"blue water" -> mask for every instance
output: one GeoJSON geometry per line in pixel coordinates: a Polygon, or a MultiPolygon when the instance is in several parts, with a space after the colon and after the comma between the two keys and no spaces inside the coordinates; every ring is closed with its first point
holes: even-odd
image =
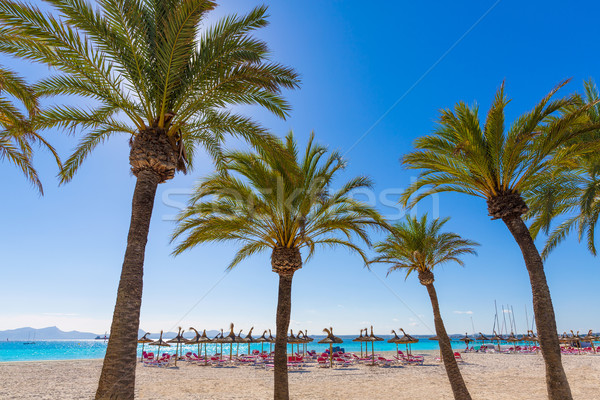
{"type": "MultiPolygon", "coordinates": [[[[33,344],[25,344],[19,341],[0,342],[0,362],[17,361],[58,360],[91,359],[104,358],[107,344],[99,340],[79,340],[77,341],[37,341],[33,344]]],[[[419,343],[412,345],[412,350],[417,352],[421,350],[435,350],[439,348],[437,342],[421,337],[419,343]]],[[[349,352],[360,353],[360,342],[352,342],[353,336],[340,336],[345,342],[338,345],[349,352]]],[[[391,351],[396,349],[396,345],[385,342],[375,342],[375,352],[382,351],[391,351]]],[[[309,343],[308,348],[321,351],[328,349],[329,345],[315,343],[324,337],[315,336],[315,342],[309,343]]],[[[198,353],[198,345],[183,345],[183,353],[190,352],[198,353]]],[[[208,354],[213,354],[216,350],[220,349],[220,345],[211,344],[207,345],[208,354]]],[[[453,348],[460,349],[465,347],[464,342],[452,341],[453,348]]],[[[248,344],[239,344],[239,353],[246,353],[248,349],[248,344]]],[[[169,348],[161,348],[160,352],[175,353],[174,345],[169,348]]],[[[156,346],[145,345],[144,350],[157,352],[156,346]]],[[[251,350],[261,350],[261,343],[251,344],[251,350]]],[[[223,345],[223,354],[229,353],[229,345],[223,345]]],[[[263,345],[264,350],[269,350],[269,343],[263,345]]],[[[140,356],[142,351],[141,343],[137,349],[140,356]]],[[[233,344],[233,353],[236,353],[237,345],[233,344]]],[[[288,345],[288,352],[291,352],[291,345],[288,345]]],[[[404,349],[405,345],[400,345],[399,349],[404,349]]],[[[387,340],[391,336],[382,336],[387,340]]],[[[295,352],[297,346],[293,346],[295,352]]],[[[363,351],[365,346],[363,343],[363,351]]]]}

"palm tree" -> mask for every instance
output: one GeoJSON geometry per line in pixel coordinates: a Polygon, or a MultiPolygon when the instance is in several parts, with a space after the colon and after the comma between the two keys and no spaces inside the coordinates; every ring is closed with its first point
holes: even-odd
{"type": "Polygon", "coordinates": [[[193,157],[198,147],[204,148],[221,165],[222,143],[226,134],[236,135],[257,146],[270,142],[272,137],[250,119],[227,110],[230,105],[260,105],[280,117],[285,117],[290,107],[280,94],[281,89],[298,87],[298,76],[290,68],[268,61],[269,53],[265,42],[252,36],[253,31],[266,25],[266,7],[257,7],[246,15],[231,15],[204,29],[205,17],[217,4],[209,0],[99,0],[96,6],[79,0],[46,0],[53,8],[54,14],[45,13],[33,6],[7,0],[0,3],[0,52],[45,64],[59,72],[35,84],[35,89],[40,96],[75,95],[79,105],[82,98],[92,103],[87,106],[59,105],[44,111],[37,120],[42,129],[57,126],[76,132],[83,132],[83,137],[65,165],[60,177],[63,183],[71,180],[81,164],[97,145],[119,133],[130,138],[130,166],[136,179],[130,226],[109,341],[96,398],[132,399],[134,395],[137,336],[142,293],[144,255],[157,185],[171,179],[177,171],[186,172],[192,168],[193,157]]]}
{"type": "Polygon", "coordinates": [[[420,218],[407,216],[405,221],[395,224],[386,240],[375,245],[378,255],[370,263],[391,263],[388,274],[394,271],[401,270],[406,272],[407,279],[413,271],[417,273],[420,283],[426,287],[432,304],[436,334],[439,340],[442,357],[455,399],[471,399],[470,395],[457,364],[442,318],[437,295],[434,285],[434,276],[433,269],[439,265],[450,262],[456,262],[463,267],[464,263],[459,257],[468,254],[476,254],[474,247],[479,245],[476,242],[461,238],[458,234],[442,232],[442,227],[450,218],[429,220],[426,214],[420,218]]]}
{"type": "Polygon", "coordinates": [[[555,117],[558,111],[578,104],[576,95],[552,101],[553,96],[567,81],[556,87],[529,112],[522,115],[506,131],[504,121],[504,111],[508,101],[504,94],[504,84],[497,92],[484,124],[480,123],[477,106],[471,107],[460,101],[452,110],[442,110],[439,124],[434,133],[417,139],[415,143],[416,150],[404,156],[401,161],[408,169],[422,169],[419,179],[402,194],[402,203],[412,206],[425,197],[438,192],[453,192],[464,193],[486,199],[489,215],[494,219],[502,219],[521,249],[532,287],[534,311],[546,369],[546,380],[549,397],[556,400],[572,399],[571,393],[562,364],[553,306],[541,258],[530,233],[522,218],[529,209],[523,198],[535,187],[540,176],[549,173],[558,165],[567,165],[592,148],[589,144],[572,142],[574,138],[595,128],[587,123],[582,123],[582,117],[589,107],[577,108],[561,117],[555,117]]]}
{"type": "Polygon", "coordinates": [[[60,167],[60,160],[55,150],[34,128],[32,120],[39,112],[38,100],[32,88],[26,83],[24,79],[5,67],[0,66],[0,160],[7,160],[19,168],[28,180],[43,194],[43,188],[37,173],[32,163],[33,150],[32,145],[40,144],[49,149],[60,167]],[[27,116],[23,113],[18,105],[14,103],[13,99],[19,101],[26,110],[27,116]]]}
{"type": "Polygon", "coordinates": [[[227,268],[231,269],[250,256],[270,249],[272,270],[279,275],[279,289],[276,322],[274,399],[289,399],[286,352],[287,334],[290,319],[292,280],[295,272],[315,253],[317,246],[344,247],[358,253],[366,263],[367,259],[362,249],[351,241],[354,235],[371,245],[365,228],[385,226],[384,222],[374,208],[353,199],[350,194],[357,189],[370,187],[370,180],[364,177],[358,177],[347,182],[337,191],[329,192],[332,181],[345,165],[339,154],[335,152],[326,157],[326,148],[314,143],[314,135],[311,135],[305,151],[300,155],[292,132],[277,147],[277,151],[257,153],[234,152],[227,155],[227,173],[215,175],[202,180],[196,189],[190,207],[182,213],[174,238],[182,238],[175,250],[175,255],[206,242],[234,241],[242,245],[227,268]],[[304,248],[307,252],[303,259],[301,252],[304,248]]]}
{"type": "MultiPolygon", "coordinates": [[[[595,244],[595,228],[600,215],[600,159],[597,152],[582,155],[575,164],[556,169],[552,174],[545,174],[540,177],[538,185],[530,190],[526,200],[529,206],[529,212],[527,216],[533,219],[530,229],[534,238],[542,231],[549,236],[542,252],[542,258],[545,259],[554,248],[563,241],[572,230],[576,229],[579,241],[586,235],[588,251],[595,256],[597,252],[595,244]],[[551,230],[552,222],[561,217],[565,217],[561,223],[551,230]]],[[[593,80],[584,81],[585,92],[582,99],[582,105],[588,106],[585,116],[591,123],[600,125],[600,94],[593,80]]],[[[584,142],[592,145],[600,139],[600,130],[595,130],[575,139],[576,142],[584,142]]]]}

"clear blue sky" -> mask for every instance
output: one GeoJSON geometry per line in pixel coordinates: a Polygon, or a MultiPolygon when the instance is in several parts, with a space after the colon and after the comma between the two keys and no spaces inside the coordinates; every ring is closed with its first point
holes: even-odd
{"type": "MultiPolygon", "coordinates": [[[[292,128],[303,143],[312,129],[320,142],[344,153],[350,162],[344,178],[366,173],[376,181],[375,198],[386,192],[389,200],[410,182],[412,174],[400,168],[399,157],[410,150],[412,139],[431,131],[439,109],[452,106],[456,101],[478,102],[485,111],[503,79],[512,102],[508,108],[510,119],[530,108],[559,81],[570,76],[574,79],[562,94],[581,90],[583,79],[600,76],[598,6],[591,2],[574,3],[502,0],[493,7],[494,1],[414,2],[310,1],[270,1],[270,26],[259,33],[272,47],[274,59],[296,68],[302,74],[302,88],[287,95],[294,109],[288,121],[279,120],[252,107],[245,111],[280,136],[292,128]]],[[[103,332],[109,330],[129,222],[134,179],[129,171],[127,137],[108,141],[91,156],[71,183],[58,188],[55,168],[48,154],[39,153],[35,159],[47,193],[42,199],[13,167],[3,162],[0,169],[4,189],[0,201],[3,217],[0,239],[2,286],[0,293],[0,329],[56,325],[62,328],[103,332]]],[[[185,194],[196,180],[212,171],[210,159],[199,158],[196,170],[188,176],[181,175],[159,187],[146,256],[141,328],[148,331],[171,330],[178,325],[218,330],[232,321],[241,328],[274,328],[278,277],[271,272],[268,254],[252,258],[224,277],[234,247],[226,245],[207,245],[173,259],[169,239],[174,224],[168,218],[178,210],[168,204],[185,201],[185,194]]],[[[314,333],[331,324],[339,334],[352,333],[371,323],[380,334],[401,326],[411,333],[431,334],[433,322],[429,298],[415,276],[405,281],[402,273],[385,277],[385,266],[366,271],[358,258],[343,251],[324,250],[294,276],[292,329],[305,328],[314,333]]],[[[467,257],[465,269],[451,264],[436,271],[436,285],[448,331],[457,333],[474,330],[488,332],[493,328],[494,304],[513,304],[519,330],[525,328],[525,307],[531,320],[531,290],[520,252],[503,223],[488,219],[484,200],[446,193],[439,196],[439,216],[452,216],[448,228],[482,244],[478,257],[467,257]]],[[[550,256],[546,268],[560,330],[600,330],[600,317],[591,311],[600,278],[598,262],[572,237],[550,256]]],[[[230,0],[212,13],[209,23],[228,13],[247,11],[259,2],[230,0]]],[[[49,73],[47,68],[4,58],[0,60],[34,80],[49,73]]],[[[78,140],[57,131],[46,135],[65,158],[78,140]]],[[[418,212],[432,212],[431,200],[420,205],[418,212]]],[[[388,217],[398,211],[377,202],[388,217]]]]}

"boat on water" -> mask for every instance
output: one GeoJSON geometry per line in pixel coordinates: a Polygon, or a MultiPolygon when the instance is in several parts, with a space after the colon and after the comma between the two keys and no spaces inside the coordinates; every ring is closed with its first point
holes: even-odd
{"type": "Polygon", "coordinates": [[[28,335],[28,337],[27,341],[23,342],[24,345],[31,345],[36,343],[35,340],[35,333],[34,331],[33,340],[30,340],[30,335],[28,335]]]}
{"type": "Polygon", "coordinates": [[[108,339],[108,335],[107,337],[106,332],[104,336],[98,336],[94,339],[97,340],[102,340],[107,341],[108,339]]]}

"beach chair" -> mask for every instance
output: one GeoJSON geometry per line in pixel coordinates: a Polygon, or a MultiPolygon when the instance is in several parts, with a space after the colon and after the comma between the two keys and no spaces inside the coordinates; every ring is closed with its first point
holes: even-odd
{"type": "Polygon", "coordinates": [[[328,357],[327,358],[323,357],[318,357],[317,359],[317,363],[320,368],[329,368],[330,366],[330,361],[328,357]]]}
{"type": "Polygon", "coordinates": [[[336,368],[346,368],[353,364],[353,361],[348,360],[342,357],[334,357],[333,360],[333,366],[336,368]]]}
{"type": "Polygon", "coordinates": [[[455,351],[454,356],[457,362],[464,363],[464,360],[459,352],[456,352],[455,351]]]}
{"type": "Polygon", "coordinates": [[[424,357],[422,356],[415,355],[409,354],[405,354],[401,351],[399,349],[398,353],[398,357],[394,357],[398,360],[403,364],[408,365],[420,365],[422,366],[424,362],[424,357]]]}
{"type": "Polygon", "coordinates": [[[168,368],[172,368],[176,367],[177,356],[171,356],[167,358],[166,362],[164,362],[163,367],[168,368]]]}
{"type": "Polygon", "coordinates": [[[377,360],[377,365],[381,367],[390,367],[393,365],[394,361],[395,360],[389,359],[387,359],[383,357],[378,357],[377,360]]]}

